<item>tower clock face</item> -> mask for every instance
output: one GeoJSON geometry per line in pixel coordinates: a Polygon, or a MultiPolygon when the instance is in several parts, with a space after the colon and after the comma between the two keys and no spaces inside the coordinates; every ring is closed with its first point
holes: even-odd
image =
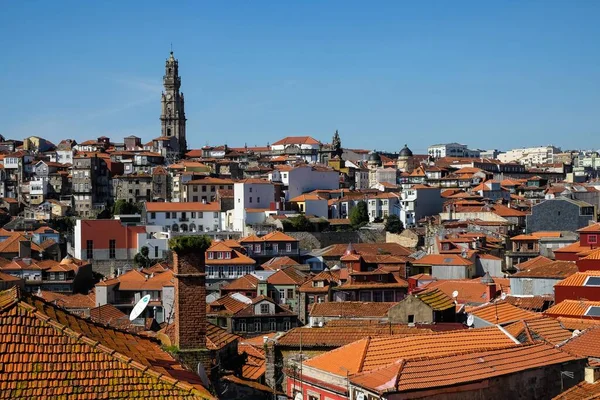
{"type": "Polygon", "coordinates": [[[172,96],[171,94],[167,94],[167,96],[166,96],[168,100],[171,100],[172,96]]]}

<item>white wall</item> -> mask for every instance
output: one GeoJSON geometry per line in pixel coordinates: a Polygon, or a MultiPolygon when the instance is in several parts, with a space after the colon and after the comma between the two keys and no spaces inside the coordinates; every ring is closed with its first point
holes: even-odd
{"type": "Polygon", "coordinates": [[[304,213],[307,215],[313,215],[319,217],[328,218],[328,200],[306,200],[305,203],[305,209],[304,213]]]}
{"type": "Polygon", "coordinates": [[[288,190],[286,200],[292,199],[304,193],[310,192],[317,189],[330,190],[339,189],[339,172],[332,170],[315,170],[309,166],[304,167],[298,167],[289,171],[289,177],[288,190]]]}
{"type": "Polygon", "coordinates": [[[166,212],[158,212],[154,213],[154,218],[152,218],[152,213],[148,212],[147,215],[147,221],[149,224],[162,227],[161,232],[170,232],[173,224],[180,226],[185,223],[189,228],[193,223],[196,228],[196,231],[210,231],[217,230],[221,230],[221,224],[222,216],[220,211],[186,211],[185,213],[187,221],[182,221],[178,220],[182,217],[182,211],[171,211],[169,218],[166,218],[166,212]]]}
{"type": "MultiPolygon", "coordinates": [[[[273,201],[274,203],[274,185],[270,183],[248,183],[242,182],[234,184],[234,208],[233,227],[234,231],[243,232],[246,222],[250,223],[251,222],[246,220],[245,208],[254,209],[269,209],[273,201]]],[[[255,214],[259,213],[251,213],[255,214]]]]}

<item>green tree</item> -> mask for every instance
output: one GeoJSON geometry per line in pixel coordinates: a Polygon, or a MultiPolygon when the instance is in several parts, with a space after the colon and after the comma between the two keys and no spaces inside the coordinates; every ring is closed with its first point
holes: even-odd
{"type": "Polygon", "coordinates": [[[141,206],[136,203],[130,203],[123,199],[118,199],[115,203],[113,207],[113,215],[137,214],[141,212],[141,206]]]}
{"type": "Polygon", "coordinates": [[[404,226],[402,222],[397,215],[389,215],[385,223],[385,230],[388,232],[396,234],[402,233],[403,229],[404,231],[404,226]]]}
{"type": "Polygon", "coordinates": [[[350,211],[350,221],[353,228],[357,229],[366,225],[369,221],[368,209],[366,201],[361,201],[350,211]]]}
{"type": "Polygon", "coordinates": [[[143,246],[142,248],[141,246],[140,252],[134,256],[134,262],[136,266],[145,268],[150,266],[151,261],[149,257],[149,249],[147,246],[143,246]]]}
{"type": "Polygon", "coordinates": [[[173,238],[169,240],[169,246],[171,250],[180,253],[192,252],[205,254],[203,253],[210,247],[211,243],[211,238],[205,235],[200,236],[178,236],[173,238]]]}
{"type": "Polygon", "coordinates": [[[312,231],[314,227],[310,221],[306,216],[302,215],[300,215],[290,218],[290,220],[293,226],[296,231],[308,231],[306,232],[312,231]]]}

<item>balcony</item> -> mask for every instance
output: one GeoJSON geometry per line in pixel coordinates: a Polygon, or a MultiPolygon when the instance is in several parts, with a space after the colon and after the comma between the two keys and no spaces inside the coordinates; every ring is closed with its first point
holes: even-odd
{"type": "Polygon", "coordinates": [[[190,219],[187,217],[180,217],[178,218],[179,222],[189,222],[190,219]]]}

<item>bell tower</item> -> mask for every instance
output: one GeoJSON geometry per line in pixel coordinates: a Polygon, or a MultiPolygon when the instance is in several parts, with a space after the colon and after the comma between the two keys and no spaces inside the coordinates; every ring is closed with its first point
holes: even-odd
{"type": "Polygon", "coordinates": [[[161,136],[166,137],[172,137],[176,139],[177,146],[177,150],[181,155],[187,150],[186,135],[186,120],[184,108],[184,94],[180,93],[181,79],[178,73],[178,61],[174,57],[172,50],[169,57],[166,61],[165,70],[165,74],[163,78],[164,91],[162,93],[161,105],[162,107],[160,121],[161,119],[161,136]]]}

